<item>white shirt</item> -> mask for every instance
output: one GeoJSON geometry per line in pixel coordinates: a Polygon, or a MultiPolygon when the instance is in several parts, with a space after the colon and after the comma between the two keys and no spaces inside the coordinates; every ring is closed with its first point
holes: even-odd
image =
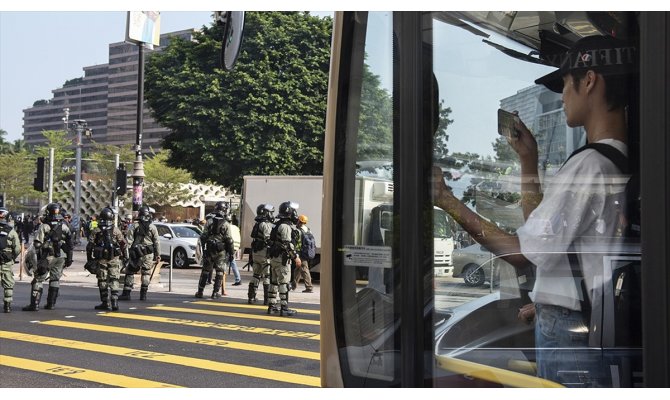
{"type": "MultiPolygon", "coordinates": [[[[571,271],[567,253],[570,246],[576,251],[584,276],[588,292],[590,297],[598,278],[603,274],[603,255],[588,253],[596,248],[612,251],[618,246],[617,230],[619,221],[619,211],[625,210],[625,185],[629,176],[622,176],[616,166],[607,158],[595,150],[587,149],[572,157],[548,183],[542,201],[530,215],[525,224],[517,230],[521,251],[526,258],[536,265],[536,281],[530,297],[534,302],[559,306],[580,311],[580,295],[571,271]],[[606,195],[617,195],[622,209],[606,205],[606,195]]],[[[610,144],[627,155],[627,146],[622,142],[612,139],[606,139],[598,142],[610,144]]]]}

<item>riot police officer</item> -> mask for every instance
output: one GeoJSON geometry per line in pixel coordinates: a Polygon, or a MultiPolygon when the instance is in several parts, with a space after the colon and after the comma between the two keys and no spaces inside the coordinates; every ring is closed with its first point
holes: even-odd
{"type": "Polygon", "coordinates": [[[73,248],[72,237],[69,227],[63,220],[60,204],[56,203],[51,203],[46,206],[43,223],[40,224],[35,236],[33,244],[37,258],[37,265],[31,285],[31,297],[30,304],[22,308],[26,311],[38,311],[43,289],[42,287],[44,280],[49,279],[49,287],[45,309],[54,309],[59,292],[59,282],[63,269],[69,267],[73,261],[73,248]]]}
{"type": "Polygon", "coordinates": [[[279,312],[281,316],[285,315],[289,316],[294,315],[296,311],[288,308],[289,286],[291,270],[291,260],[295,262],[296,267],[301,267],[301,259],[295,250],[295,243],[300,234],[293,228],[298,220],[297,210],[299,205],[288,200],[280,205],[277,217],[278,221],[272,231],[270,237],[271,244],[269,250],[271,273],[269,292],[269,301],[267,313],[279,312]],[[279,291],[280,305],[280,309],[277,308],[276,299],[277,289],[279,291]]]}
{"type": "Polygon", "coordinates": [[[21,240],[18,234],[9,223],[10,212],[5,208],[0,206],[0,279],[4,293],[4,313],[11,313],[11,305],[13,298],[13,290],[15,282],[13,275],[13,269],[14,261],[21,252],[21,240]]]}
{"type": "Polygon", "coordinates": [[[94,260],[97,265],[97,277],[101,303],[93,308],[97,310],[109,310],[116,311],[119,309],[118,302],[118,295],[120,272],[122,263],[120,258],[126,251],[127,243],[120,230],[114,223],[114,213],[111,208],[106,207],[101,210],[98,219],[98,226],[91,231],[86,250],[87,252],[87,263],[94,260]]]}
{"type": "Polygon", "coordinates": [[[229,224],[227,217],[228,211],[228,203],[221,201],[216,203],[214,212],[211,218],[207,222],[200,239],[203,247],[203,266],[198,284],[198,289],[195,295],[196,298],[202,298],[209,274],[213,267],[215,271],[215,276],[211,298],[217,298],[221,296],[220,292],[226,268],[234,256],[233,241],[229,224]]]}
{"type": "Polygon", "coordinates": [[[131,243],[129,250],[129,262],[126,267],[123,291],[118,300],[131,300],[130,295],[134,285],[134,276],[136,272],[141,271],[141,277],[140,300],[146,300],[152,268],[160,261],[160,250],[159,235],[156,227],[152,222],[152,216],[148,206],[142,206],[138,211],[138,223],[131,228],[126,236],[128,243],[131,243]]]}
{"type": "Polygon", "coordinates": [[[252,243],[251,242],[252,253],[253,276],[249,283],[248,296],[248,304],[256,303],[256,292],[260,282],[263,282],[264,299],[263,304],[268,305],[269,298],[268,297],[270,282],[270,266],[268,256],[268,247],[270,243],[270,235],[273,227],[274,217],[274,207],[269,204],[260,204],[257,208],[255,220],[256,221],[251,233],[252,243]]]}

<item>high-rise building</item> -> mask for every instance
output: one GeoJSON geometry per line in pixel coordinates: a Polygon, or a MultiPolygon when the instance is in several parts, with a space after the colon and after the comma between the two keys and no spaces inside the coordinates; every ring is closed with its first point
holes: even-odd
{"type": "MultiPolygon", "coordinates": [[[[114,145],[135,144],[137,135],[138,58],[139,52],[137,45],[123,42],[109,44],[109,60],[107,64],[84,67],[84,77],[69,80],[60,88],[52,90],[53,98],[49,100],[37,100],[33,106],[24,110],[24,130],[23,135],[25,143],[30,146],[45,144],[47,139],[42,135],[42,130],[64,130],[65,108],[69,109],[69,120],[83,119],[87,121],[88,128],[92,130],[92,139],[97,143],[114,145]]],[[[145,153],[151,149],[160,150],[162,140],[170,131],[162,127],[150,116],[149,108],[145,105],[143,115],[142,149],[145,153]]],[[[145,63],[153,52],[161,50],[175,36],[188,40],[192,39],[194,29],[161,34],[160,45],[153,50],[145,50],[145,63]]],[[[91,141],[85,140],[83,144],[84,148],[92,146],[91,141]]]]}

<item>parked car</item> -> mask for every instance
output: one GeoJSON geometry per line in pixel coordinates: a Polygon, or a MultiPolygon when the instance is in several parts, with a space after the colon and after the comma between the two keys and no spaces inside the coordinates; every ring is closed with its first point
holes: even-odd
{"type": "Polygon", "coordinates": [[[170,260],[174,268],[185,268],[192,264],[197,263],[196,258],[196,250],[199,238],[202,232],[199,228],[191,224],[181,223],[176,224],[155,222],[154,224],[158,231],[161,249],[161,258],[164,260],[170,260]]]}
{"type": "Polygon", "coordinates": [[[453,268],[453,277],[459,277],[464,279],[464,283],[468,286],[475,287],[483,285],[486,282],[490,282],[491,276],[491,266],[497,263],[506,263],[498,259],[482,245],[476,243],[460,249],[454,249],[452,254],[453,268]]]}

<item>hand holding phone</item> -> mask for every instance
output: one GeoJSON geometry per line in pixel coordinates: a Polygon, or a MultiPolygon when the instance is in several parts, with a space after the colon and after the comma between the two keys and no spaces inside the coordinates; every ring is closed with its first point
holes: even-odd
{"type": "Polygon", "coordinates": [[[514,125],[519,121],[519,117],[515,114],[502,109],[498,109],[498,133],[503,136],[510,138],[516,138],[519,136],[519,132],[514,125]]]}

